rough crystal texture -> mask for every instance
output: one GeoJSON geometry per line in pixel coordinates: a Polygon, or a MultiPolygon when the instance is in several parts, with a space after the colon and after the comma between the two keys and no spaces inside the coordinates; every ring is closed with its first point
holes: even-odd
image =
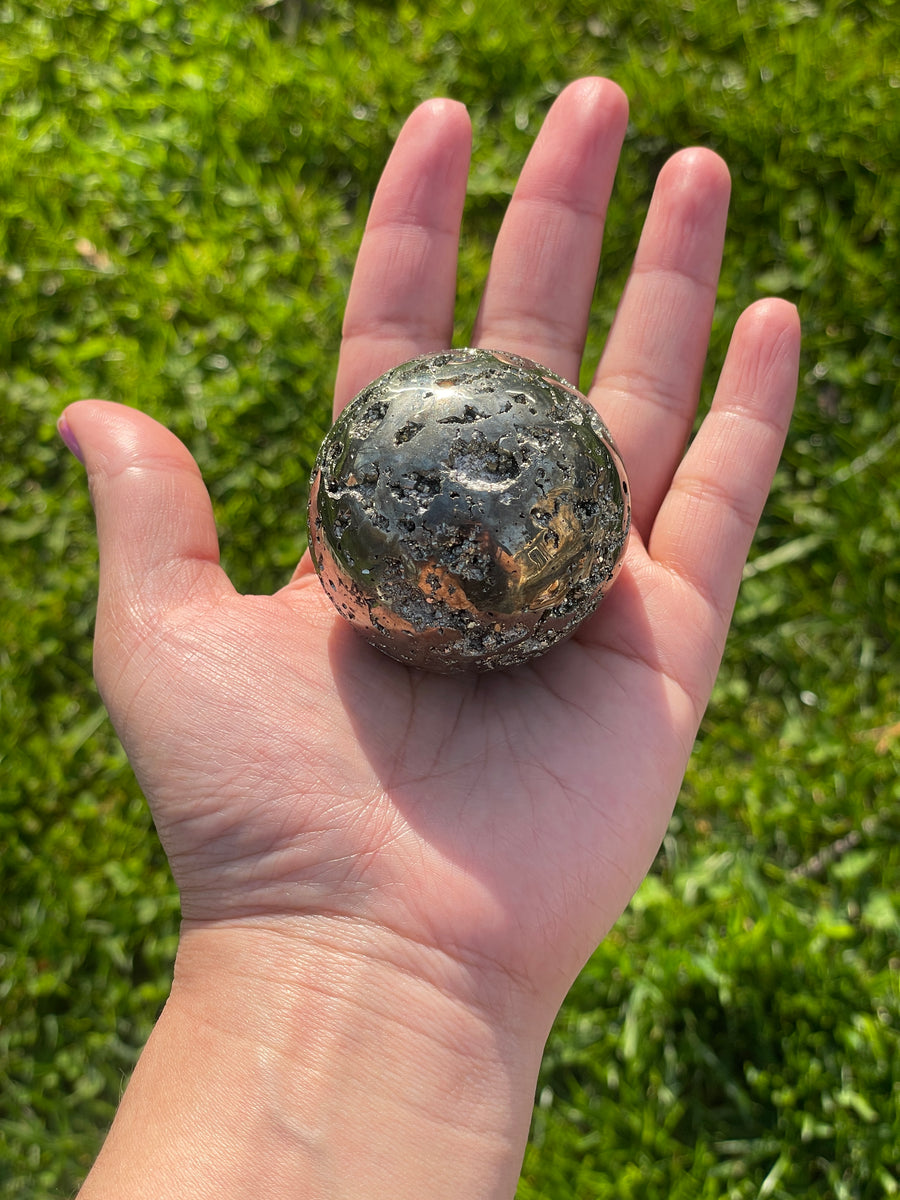
{"type": "Polygon", "coordinates": [[[630,502],[623,464],[601,419],[572,385],[531,360],[503,352],[465,349],[423,356],[392,369],[369,386],[342,412],[320,449],[311,484],[309,523],[310,547],[320,582],[340,613],[370,642],[401,662],[439,672],[480,671],[514,666],[548,650],[595,610],[617,573],[630,525],[630,502]]]}

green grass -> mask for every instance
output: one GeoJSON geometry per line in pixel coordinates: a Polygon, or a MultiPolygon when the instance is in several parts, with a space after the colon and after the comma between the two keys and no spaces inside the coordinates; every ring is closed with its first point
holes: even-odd
{"type": "Polygon", "coordinates": [[[900,400],[897,395],[900,274],[900,61],[897,5],[857,0],[649,3],[315,2],[271,5],[16,0],[0,5],[0,439],[0,533],[5,549],[0,589],[0,845],[4,902],[0,936],[0,1183],[9,1197],[66,1196],[86,1171],[168,987],[178,903],[141,797],[101,709],[90,677],[90,637],[96,585],[92,522],[81,470],[57,444],[53,422],[67,400],[95,394],[141,406],[172,426],[198,456],[216,503],[226,565],[240,589],[269,590],[285,580],[301,548],[307,471],[327,423],[344,298],[369,199],[400,121],[420,98],[447,93],[470,105],[477,139],[461,260],[458,341],[465,342],[494,236],[516,175],[549,102],[572,77],[608,73],[630,93],[633,112],[609,227],[585,374],[599,355],[659,165],[678,147],[699,142],[722,152],[734,172],[734,199],[708,385],[740,308],[773,290],[799,302],[805,330],[802,384],[792,433],[748,571],[720,680],[665,844],[650,879],[578,981],[550,1037],[519,1198],[882,1198],[900,1194],[900,882],[897,678],[900,674],[900,400]]]}

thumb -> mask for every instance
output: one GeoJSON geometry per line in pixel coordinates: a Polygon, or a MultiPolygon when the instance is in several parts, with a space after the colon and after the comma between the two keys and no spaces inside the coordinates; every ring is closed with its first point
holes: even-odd
{"type": "Polygon", "coordinates": [[[233,590],[219,564],[218,542],[211,502],[196,463],[187,448],[171,432],[139,410],[108,402],[89,400],[69,405],[59,420],[60,435],[86,467],[97,524],[100,562],[100,586],[98,626],[107,629],[112,621],[119,639],[157,620],[176,607],[203,596],[211,599],[233,590]]]}

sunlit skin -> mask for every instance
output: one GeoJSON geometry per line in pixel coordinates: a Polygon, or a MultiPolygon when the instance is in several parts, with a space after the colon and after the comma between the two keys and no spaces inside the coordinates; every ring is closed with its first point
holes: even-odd
{"type": "MultiPolygon", "coordinates": [[[[718,667],[743,566],[782,446],[796,389],[800,329],[794,307],[775,299],[756,302],[738,320],[710,410],[689,446],[713,313],[729,196],[728,168],[711,151],[685,149],[661,169],[631,274],[589,393],[628,465],[634,522],[623,568],[608,598],[570,641],[516,670],[485,676],[441,677],[406,669],[357,638],[325,598],[307,555],[275,596],[239,595],[220,567],[211,501],[189,452],[166,428],[133,409],[93,400],[69,406],[64,418],[85,459],[98,525],[101,581],[94,664],[99,688],[149,803],[180,892],[184,919],[172,999],[145,1052],[84,1196],[508,1196],[515,1191],[543,1041],[568,987],[645,876],[664,834],[718,667]]],[[[470,344],[512,350],[578,380],[607,207],[627,119],[627,100],[612,82],[586,78],[559,95],[526,162],[499,234],[470,344]]],[[[347,305],[334,412],[374,377],[402,360],[449,346],[452,339],[457,253],[470,150],[470,120],[460,104],[434,99],[408,117],[374,198],[347,305]]]]}

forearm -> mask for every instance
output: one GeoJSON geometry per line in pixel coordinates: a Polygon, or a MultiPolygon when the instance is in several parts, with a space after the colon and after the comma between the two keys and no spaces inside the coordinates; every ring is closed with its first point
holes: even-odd
{"type": "Polygon", "coordinates": [[[172,995],[136,1069],[102,1153],[80,1195],[82,1200],[190,1197],[342,1198],[466,1197],[510,1200],[514,1193],[528,1129],[541,1044],[488,1019],[480,1010],[362,952],[329,955],[318,946],[306,956],[303,945],[272,931],[203,931],[183,939],[172,995]]]}

